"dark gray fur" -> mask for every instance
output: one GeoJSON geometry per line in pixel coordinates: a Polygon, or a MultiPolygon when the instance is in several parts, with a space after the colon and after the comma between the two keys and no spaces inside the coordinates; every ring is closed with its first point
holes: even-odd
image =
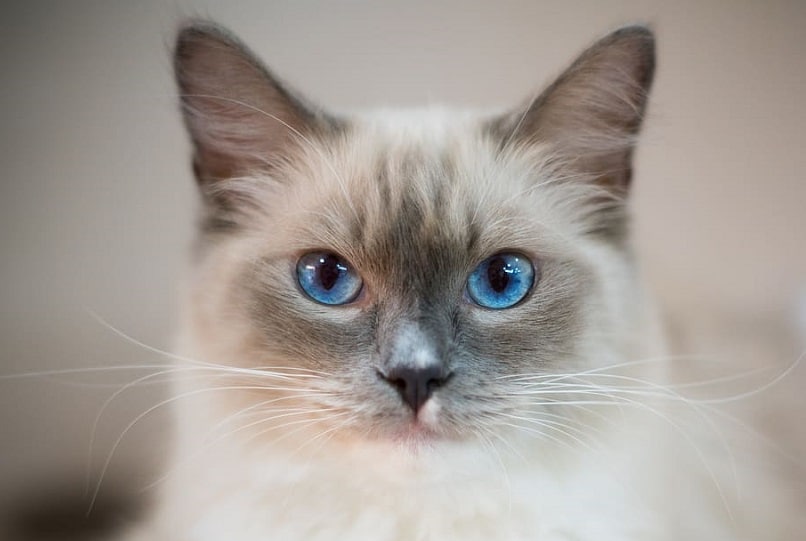
{"type": "MultiPolygon", "coordinates": [[[[368,232],[360,220],[347,211],[340,217],[354,236],[346,242],[352,246],[352,265],[371,283],[373,304],[351,317],[336,322],[318,315],[321,310],[344,310],[340,307],[322,307],[298,291],[287,291],[293,271],[286,260],[262,260],[257,266],[249,268],[235,286],[236,305],[248,305],[264,340],[264,347],[274,356],[291,359],[300,366],[337,374],[350,394],[349,400],[368,412],[363,424],[381,436],[409,414],[396,391],[377,374],[408,360],[396,347],[402,329],[413,326],[451,376],[447,383],[434,391],[444,406],[445,430],[456,436],[472,431],[479,420],[495,419],[495,412],[514,406],[501,398],[499,376],[546,371],[573,364],[580,309],[594,284],[587,269],[577,262],[535,257],[538,280],[529,298],[518,306],[496,313],[476,306],[464,295],[467,276],[490,252],[488,246],[501,240],[486,237],[481,224],[468,222],[453,230],[434,218],[444,214],[452,186],[459,182],[459,172],[448,157],[429,163],[425,155],[410,154],[398,169],[392,170],[384,162],[378,164],[376,188],[385,207],[380,213],[388,219],[368,232]],[[428,198],[404,190],[397,199],[387,184],[408,182],[413,174],[426,175],[432,197],[428,198]]],[[[359,217],[367,214],[360,205],[371,198],[356,199],[359,217]]],[[[518,248],[502,244],[501,250],[518,248]]]]}

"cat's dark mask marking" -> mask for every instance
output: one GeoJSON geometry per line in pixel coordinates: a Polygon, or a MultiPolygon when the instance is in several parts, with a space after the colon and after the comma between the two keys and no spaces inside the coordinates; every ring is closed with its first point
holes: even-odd
{"type": "MultiPolygon", "coordinates": [[[[338,218],[353,236],[344,242],[350,247],[350,264],[363,275],[372,304],[343,318],[320,317],[318,311],[344,308],[323,308],[302,297],[289,299],[288,264],[282,260],[268,260],[248,269],[235,286],[238,293],[232,296],[236,305],[251,306],[251,317],[259,326],[266,350],[281,358],[291,358],[302,367],[341,374],[352,391],[353,399],[363,404],[375,404],[370,422],[383,426],[382,420],[399,419],[403,414],[396,391],[376,375],[409,367],[418,355],[451,379],[435,390],[443,403],[447,426],[461,432],[461,419],[473,412],[494,408],[477,390],[498,377],[518,372],[530,372],[556,364],[574,349],[581,306],[593,283],[588,270],[577,263],[547,258],[540,261],[542,280],[533,294],[535,300],[507,314],[479,319],[478,308],[463,297],[467,276],[480,261],[489,256],[500,239],[490,237],[490,229],[479,218],[472,222],[469,208],[457,213],[468,221],[455,227],[443,221],[445,213],[455,214],[449,207],[458,205],[449,188],[458,182],[456,164],[440,156],[412,151],[395,157],[394,163],[381,159],[376,162],[369,189],[378,192],[356,194],[356,216],[346,211],[338,218]],[[381,220],[364,229],[356,226],[372,213],[366,207],[379,201],[381,220]],[[399,190],[408,183],[433,188],[421,191],[399,190]]],[[[315,216],[306,221],[312,230],[330,230],[314,222],[328,218],[315,216]]]]}

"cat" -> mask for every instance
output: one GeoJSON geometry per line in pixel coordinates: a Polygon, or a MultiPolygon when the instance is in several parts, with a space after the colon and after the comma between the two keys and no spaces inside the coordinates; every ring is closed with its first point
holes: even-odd
{"type": "Polygon", "coordinates": [[[362,540],[504,540],[578,541],[786,539],[770,514],[787,508],[761,478],[750,481],[759,500],[748,506],[733,489],[729,456],[742,464],[709,413],[665,384],[665,345],[652,303],[643,290],[631,246],[628,199],[632,178],[632,157],[645,114],[655,66],[655,38],[646,26],[626,26],[596,41],[535,98],[505,113],[458,112],[436,108],[342,116],[323,111],[277,78],[232,34],[211,22],[193,20],[180,30],[175,50],[175,67],[185,124],[193,145],[193,170],[202,195],[203,209],[177,346],[176,441],[152,514],[131,538],[169,541],[362,540]]]}

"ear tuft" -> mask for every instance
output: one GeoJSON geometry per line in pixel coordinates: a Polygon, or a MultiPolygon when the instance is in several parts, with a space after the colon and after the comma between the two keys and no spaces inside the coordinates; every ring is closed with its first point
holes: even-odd
{"type": "Polygon", "coordinates": [[[186,127],[195,146],[194,167],[198,181],[202,184],[270,169],[290,156],[294,145],[326,123],[325,117],[277,80],[248,49],[226,30],[210,22],[193,20],[180,30],[175,47],[174,65],[186,127]]]}
{"type": "Polygon", "coordinates": [[[492,132],[501,137],[502,145],[540,143],[548,146],[579,175],[593,177],[598,184],[614,192],[626,192],[631,178],[631,155],[643,118],[655,68],[655,43],[653,33],[644,26],[629,26],[616,31],[601,39],[585,51],[537,98],[518,111],[495,119],[491,126],[492,132]]]}

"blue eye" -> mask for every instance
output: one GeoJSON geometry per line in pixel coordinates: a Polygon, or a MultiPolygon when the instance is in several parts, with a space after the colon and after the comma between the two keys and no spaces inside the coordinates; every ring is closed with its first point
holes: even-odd
{"type": "Polygon", "coordinates": [[[297,264],[297,279],[302,290],[312,299],[320,303],[328,305],[343,305],[355,300],[362,288],[363,282],[359,275],[339,256],[331,253],[323,252],[313,252],[302,256],[297,264]]]}
{"type": "Polygon", "coordinates": [[[521,254],[509,253],[501,253],[488,258],[476,267],[469,276],[467,283],[467,293],[472,300],[480,306],[492,309],[503,309],[511,307],[520,302],[531,290],[535,281],[535,270],[530,260],[521,254]]]}

